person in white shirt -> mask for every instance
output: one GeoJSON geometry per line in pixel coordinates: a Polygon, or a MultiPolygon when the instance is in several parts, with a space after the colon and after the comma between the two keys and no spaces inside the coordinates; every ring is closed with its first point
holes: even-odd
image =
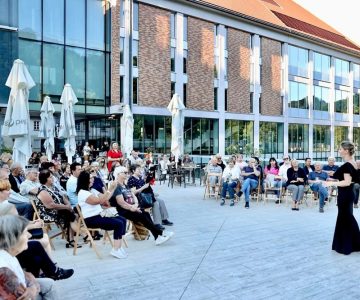
{"type": "Polygon", "coordinates": [[[222,190],[221,195],[222,199],[220,204],[222,207],[225,203],[225,200],[227,192],[229,193],[230,202],[230,206],[234,206],[234,201],[235,189],[239,181],[240,175],[240,170],[237,166],[236,168],[233,160],[229,160],[225,169],[222,176],[223,180],[222,190]]]}
{"type": "Polygon", "coordinates": [[[20,194],[30,199],[31,199],[31,196],[36,196],[38,192],[41,185],[38,181],[38,170],[34,168],[30,168],[32,169],[26,169],[25,172],[26,176],[26,180],[20,184],[20,194]]]}
{"type": "Polygon", "coordinates": [[[234,164],[240,168],[240,171],[242,171],[244,167],[246,167],[248,164],[243,160],[243,156],[242,154],[238,154],[237,156],[236,154],[236,164],[234,164]]]}
{"type": "MultiPolygon", "coordinates": [[[[283,160],[283,164],[280,166],[279,171],[277,178],[281,179],[281,183],[280,188],[285,187],[288,179],[287,176],[287,171],[291,166],[291,161],[289,156],[288,155],[284,155],[283,160]]],[[[277,200],[276,203],[277,204],[281,203],[281,200],[277,200]]]]}
{"type": "Polygon", "coordinates": [[[77,205],[78,201],[78,197],[76,192],[77,182],[79,176],[81,172],[81,166],[79,163],[75,162],[70,165],[70,169],[72,174],[66,184],[66,187],[67,193],[71,206],[74,207],[77,205]]]}
{"type": "Polygon", "coordinates": [[[14,291],[13,295],[18,299],[58,299],[57,292],[56,292],[54,280],[47,278],[40,278],[36,279],[32,274],[24,272],[16,256],[28,248],[28,240],[30,236],[27,230],[28,220],[22,217],[14,215],[5,215],[0,218],[0,268],[6,268],[12,272],[13,277],[11,280],[11,284],[19,286],[14,291]]]}
{"type": "Polygon", "coordinates": [[[127,257],[127,253],[122,247],[122,236],[124,236],[126,232],[126,219],[120,216],[114,217],[103,217],[100,215],[103,210],[102,205],[109,205],[108,201],[112,196],[117,184],[116,182],[112,183],[108,191],[104,194],[99,193],[97,195],[91,192],[90,189],[93,180],[88,172],[84,171],[79,174],[76,191],[78,195],[78,204],[79,204],[87,227],[92,228],[99,228],[107,230],[113,230],[114,246],[110,253],[113,256],[120,259],[127,257]]]}
{"type": "Polygon", "coordinates": [[[141,165],[139,166],[143,165],[143,160],[138,156],[138,152],[134,150],[132,150],[131,153],[130,157],[128,158],[130,162],[131,165],[141,165]]]}

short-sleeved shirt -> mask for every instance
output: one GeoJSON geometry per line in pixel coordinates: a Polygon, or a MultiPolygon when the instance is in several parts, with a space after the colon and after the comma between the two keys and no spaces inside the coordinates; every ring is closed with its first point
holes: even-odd
{"type": "Polygon", "coordinates": [[[31,180],[26,179],[25,181],[21,183],[20,188],[20,194],[24,196],[28,195],[31,189],[38,188],[42,185],[40,183],[31,181],[31,180]]]}
{"type": "Polygon", "coordinates": [[[109,201],[111,206],[117,207],[118,211],[124,209],[120,207],[117,203],[116,198],[118,195],[122,195],[124,199],[124,201],[131,205],[135,203],[134,199],[133,198],[132,193],[127,187],[118,185],[116,189],[114,191],[112,196],[109,201]]]}
{"type": "Polygon", "coordinates": [[[308,179],[311,180],[316,180],[316,178],[319,178],[319,180],[325,181],[327,180],[329,176],[326,172],[322,171],[321,172],[317,172],[313,171],[315,172],[310,172],[308,176],[308,179]]]}
{"type": "MultiPolygon", "coordinates": [[[[113,150],[109,150],[107,154],[107,156],[114,159],[121,158],[123,157],[123,155],[121,151],[119,150],[117,151],[113,150]]],[[[113,161],[109,161],[107,167],[108,165],[108,169],[110,173],[112,167],[113,161]]]]}
{"type": "MultiPolygon", "coordinates": [[[[331,166],[327,165],[324,165],[322,169],[324,171],[334,171],[334,172],[338,170],[339,166],[335,165],[331,166]]],[[[330,176],[330,178],[334,178],[334,176],[330,176]]]]}
{"type": "Polygon", "coordinates": [[[102,212],[103,209],[102,208],[100,204],[90,204],[86,203],[87,198],[92,195],[94,194],[89,191],[85,190],[80,190],[78,194],[78,204],[80,205],[82,214],[85,219],[91,217],[98,215],[102,212]]]}
{"type": "MultiPolygon", "coordinates": [[[[254,174],[250,174],[252,175],[244,176],[244,179],[253,179],[258,181],[259,179],[259,177],[254,174]]],[[[248,167],[244,167],[243,172],[246,173],[250,173],[254,172],[254,169],[252,167],[246,166],[248,167]]],[[[261,170],[257,165],[256,170],[259,171],[261,174],[261,170]]]]}
{"type": "Polygon", "coordinates": [[[78,201],[78,195],[76,194],[77,182],[78,178],[72,175],[71,176],[67,182],[66,185],[67,194],[69,199],[70,203],[73,207],[77,205],[78,201]]]}

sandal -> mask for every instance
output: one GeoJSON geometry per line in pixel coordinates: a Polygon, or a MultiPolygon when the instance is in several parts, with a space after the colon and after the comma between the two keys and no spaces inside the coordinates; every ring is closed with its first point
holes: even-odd
{"type": "MultiPolygon", "coordinates": [[[[73,248],[76,246],[74,245],[75,241],[73,239],[72,241],[68,241],[68,243],[66,243],[66,248],[73,248]]],[[[82,246],[78,244],[77,243],[77,248],[81,248],[82,246]]]]}

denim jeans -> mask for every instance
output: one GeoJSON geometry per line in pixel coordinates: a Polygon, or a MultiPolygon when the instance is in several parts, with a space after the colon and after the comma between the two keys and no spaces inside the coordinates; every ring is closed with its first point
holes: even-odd
{"type": "Polygon", "coordinates": [[[312,191],[320,193],[319,194],[319,202],[320,208],[323,208],[325,200],[329,195],[328,194],[328,189],[325,187],[320,183],[316,183],[312,184],[311,187],[310,187],[312,191]]]}
{"type": "Polygon", "coordinates": [[[237,181],[234,181],[230,182],[223,182],[221,196],[224,200],[226,197],[227,192],[229,192],[229,194],[230,200],[234,199],[235,189],[237,185],[237,181]]]}
{"type": "Polygon", "coordinates": [[[354,200],[354,204],[358,204],[359,197],[360,185],[359,183],[355,183],[353,187],[354,189],[355,198],[354,200]]]}
{"type": "Polygon", "coordinates": [[[258,185],[258,181],[254,179],[246,178],[248,179],[245,179],[242,185],[242,192],[243,192],[245,197],[245,201],[248,202],[250,201],[250,194],[251,190],[257,187],[258,185]]]}

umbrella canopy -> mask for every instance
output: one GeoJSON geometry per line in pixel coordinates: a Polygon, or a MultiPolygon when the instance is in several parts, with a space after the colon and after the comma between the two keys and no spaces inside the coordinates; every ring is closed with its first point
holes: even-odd
{"type": "Polygon", "coordinates": [[[29,90],[36,85],[35,84],[23,61],[16,59],[14,63],[5,85],[11,88],[10,94],[3,127],[2,130],[2,136],[12,138],[14,139],[13,156],[14,161],[19,163],[24,167],[31,155],[30,124],[29,108],[28,106],[29,90]]]}
{"type": "Polygon", "coordinates": [[[50,162],[55,151],[55,145],[54,141],[55,131],[55,123],[53,115],[55,111],[55,110],[49,96],[45,96],[43,104],[41,108],[41,115],[40,113],[41,120],[39,133],[39,137],[45,139],[44,145],[43,145],[46,151],[46,154],[50,162]]]}
{"type": "Polygon", "coordinates": [[[123,153],[125,153],[127,157],[129,157],[133,148],[133,133],[134,121],[132,113],[129,105],[125,105],[124,108],[123,115],[121,118],[121,146],[123,153]]]}
{"type": "Polygon", "coordinates": [[[175,161],[178,161],[179,156],[183,154],[184,140],[183,142],[184,128],[184,119],[182,115],[182,111],[185,107],[178,94],[174,94],[167,108],[171,112],[172,116],[172,132],[171,151],[175,157],[175,161]]]}
{"type": "Polygon", "coordinates": [[[61,139],[65,139],[65,143],[64,146],[67,157],[69,163],[72,163],[72,158],[76,152],[76,143],[75,139],[76,135],[75,122],[73,107],[78,101],[78,100],[70,84],[65,84],[64,89],[61,96],[60,102],[62,103],[60,121],[60,125],[58,137],[61,139]]]}

